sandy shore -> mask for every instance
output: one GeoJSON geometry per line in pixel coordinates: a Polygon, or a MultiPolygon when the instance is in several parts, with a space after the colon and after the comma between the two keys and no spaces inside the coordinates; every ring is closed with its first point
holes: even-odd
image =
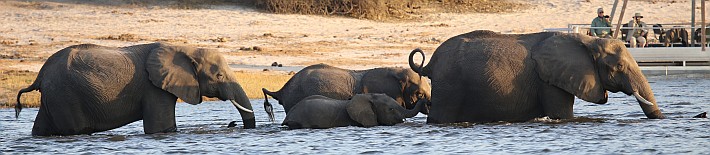
{"type": "MultiPolygon", "coordinates": [[[[318,63],[327,63],[346,68],[361,69],[385,66],[406,66],[408,53],[415,48],[423,48],[429,55],[443,41],[452,36],[474,30],[485,29],[507,33],[522,33],[539,32],[546,28],[564,28],[570,23],[590,23],[595,16],[596,7],[604,7],[610,13],[613,0],[521,0],[517,2],[528,4],[530,8],[509,13],[485,14],[481,13],[460,14],[450,13],[438,13],[421,15],[421,19],[404,22],[381,22],[349,18],[306,15],[295,15],[271,14],[237,6],[212,6],[207,9],[187,10],[173,9],[155,6],[150,7],[94,5],[78,4],[66,2],[42,2],[4,1],[0,2],[0,54],[1,70],[23,70],[38,71],[44,61],[48,56],[65,47],[76,44],[90,43],[108,46],[124,46],[161,41],[177,44],[203,47],[216,48],[223,52],[236,70],[261,70],[275,61],[291,67],[283,70],[296,70],[300,67],[318,63]],[[258,46],[262,51],[242,50],[239,48],[258,46]]],[[[634,13],[639,12],[643,14],[647,23],[677,23],[690,21],[690,1],[676,0],[655,0],[637,1],[631,0],[623,21],[627,22],[634,13]]]]}

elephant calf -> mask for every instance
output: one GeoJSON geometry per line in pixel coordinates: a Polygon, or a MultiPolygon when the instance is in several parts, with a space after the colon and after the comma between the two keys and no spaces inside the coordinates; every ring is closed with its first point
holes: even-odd
{"type": "Polygon", "coordinates": [[[402,123],[404,118],[411,118],[418,114],[425,103],[423,100],[419,101],[412,110],[408,110],[402,107],[392,98],[384,94],[371,94],[357,94],[350,100],[339,100],[330,98],[320,95],[313,95],[306,98],[295,105],[287,115],[282,125],[286,125],[289,129],[310,128],[325,128],[349,126],[355,126],[370,127],[380,125],[394,125],[398,123],[402,123]]]}
{"type": "MultiPolygon", "coordinates": [[[[366,70],[348,70],[335,67],[324,64],[317,64],[306,67],[293,76],[279,91],[273,92],[263,89],[264,95],[269,95],[278,100],[288,114],[292,107],[305,98],[314,95],[321,95],[336,99],[348,99],[352,97],[356,94],[365,93],[383,93],[396,100],[399,105],[408,109],[412,109],[418,99],[424,99],[428,102],[431,96],[430,87],[427,79],[420,76],[410,69],[395,67],[378,68],[366,70]]],[[[273,108],[267,99],[264,103],[265,109],[273,122],[273,108]]],[[[426,106],[423,114],[428,114],[426,106]]]]}

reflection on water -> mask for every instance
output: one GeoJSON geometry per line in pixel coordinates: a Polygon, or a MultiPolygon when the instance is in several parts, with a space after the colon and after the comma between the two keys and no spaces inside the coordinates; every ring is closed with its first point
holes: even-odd
{"type": "MultiPolygon", "coordinates": [[[[0,109],[0,152],[5,153],[183,153],[234,153],[263,154],[267,153],[290,154],[346,153],[379,154],[439,153],[454,154],[458,153],[465,154],[516,154],[520,153],[545,154],[551,153],[572,154],[624,153],[635,154],[675,154],[679,153],[706,154],[710,151],[710,119],[692,118],[693,116],[710,109],[710,78],[681,78],[651,77],[649,79],[661,110],[671,119],[657,120],[646,119],[634,98],[617,93],[611,94],[608,104],[600,105],[575,100],[575,113],[578,118],[567,120],[556,120],[541,118],[522,123],[508,123],[504,122],[480,124],[464,123],[441,125],[433,125],[425,124],[426,116],[421,114],[401,124],[394,126],[365,128],[355,127],[345,127],[319,130],[313,129],[287,130],[280,126],[280,122],[271,123],[263,109],[256,108],[257,129],[226,128],[228,123],[235,120],[242,126],[236,109],[228,102],[208,102],[198,105],[178,104],[176,111],[178,129],[178,133],[144,135],[141,121],[116,129],[91,135],[55,137],[30,137],[32,124],[38,109],[30,108],[23,111],[19,119],[14,119],[14,109],[0,109]]],[[[277,120],[283,120],[285,115],[281,106],[275,106],[277,120]]],[[[262,107],[263,100],[253,100],[254,107],[262,107]]]]}

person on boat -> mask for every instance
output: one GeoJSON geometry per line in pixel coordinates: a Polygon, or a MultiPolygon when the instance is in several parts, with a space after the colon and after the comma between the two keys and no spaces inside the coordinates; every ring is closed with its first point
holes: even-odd
{"type": "Polygon", "coordinates": [[[604,13],[603,8],[598,8],[597,11],[597,17],[592,20],[590,31],[591,31],[591,35],[595,37],[606,38],[611,38],[611,29],[610,31],[611,23],[608,15],[604,15],[604,13]],[[596,27],[607,27],[605,28],[594,28],[596,27]]]}
{"type": "Polygon", "coordinates": [[[639,47],[643,48],[647,45],[647,41],[645,37],[646,36],[648,32],[647,27],[645,22],[644,22],[640,20],[644,17],[639,13],[635,13],[632,20],[628,22],[628,27],[633,28],[628,31],[626,39],[629,43],[631,48],[634,48],[639,47]]]}

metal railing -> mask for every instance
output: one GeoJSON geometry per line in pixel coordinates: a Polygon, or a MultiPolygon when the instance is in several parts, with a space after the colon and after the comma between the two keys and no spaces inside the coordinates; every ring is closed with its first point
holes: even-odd
{"type": "MultiPolygon", "coordinates": [[[[622,27],[619,29],[624,30],[642,29],[647,30],[668,30],[678,28],[686,29],[690,29],[688,39],[691,44],[701,44],[698,42],[696,42],[695,35],[695,30],[703,27],[699,26],[691,26],[691,23],[657,23],[664,27],[652,27],[656,24],[648,24],[644,27],[622,27]]],[[[591,29],[612,29],[619,24],[612,24],[612,27],[591,27],[591,24],[568,24],[567,28],[546,28],[542,31],[553,31],[557,32],[576,33],[580,33],[582,29],[590,30],[591,29]]],[[[704,37],[708,38],[709,36],[705,34],[701,34],[700,37],[704,37]]],[[[654,33],[654,35],[660,35],[655,33],[654,33]]],[[[709,26],[705,28],[710,28],[709,26]]],[[[620,37],[616,39],[621,39],[620,37]]],[[[701,32],[696,32],[699,33],[701,32]]]]}
{"type": "MultiPolygon", "coordinates": [[[[661,23],[659,24],[665,27],[651,27],[656,24],[646,24],[646,27],[640,28],[642,27],[621,27],[621,29],[645,29],[649,30],[654,29],[664,29],[679,28],[690,29],[694,30],[699,28],[703,28],[700,26],[689,26],[692,24],[688,23],[671,23],[663,24],[665,23],[661,23]]],[[[612,24],[612,27],[593,27],[592,28],[590,24],[568,24],[567,31],[567,33],[572,33],[576,28],[577,30],[578,31],[574,33],[579,33],[578,29],[591,29],[604,28],[608,28],[610,29],[620,24],[612,24]]],[[[563,28],[556,28],[559,29],[565,29],[563,28]]]]}

